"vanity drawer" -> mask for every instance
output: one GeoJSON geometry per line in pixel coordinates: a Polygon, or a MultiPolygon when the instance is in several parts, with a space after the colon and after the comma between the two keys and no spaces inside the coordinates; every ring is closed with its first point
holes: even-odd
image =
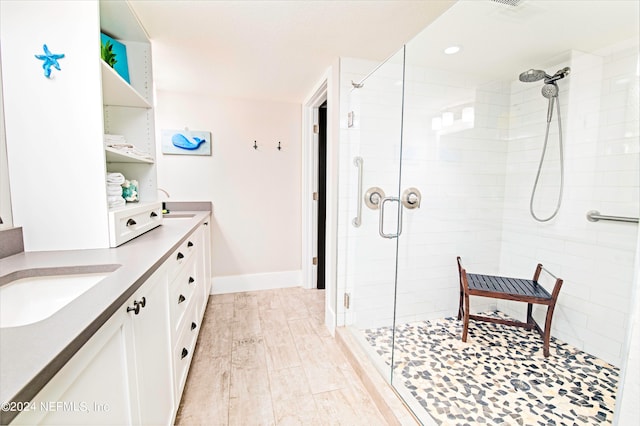
{"type": "Polygon", "coordinates": [[[170,302],[171,321],[173,328],[173,333],[177,333],[185,319],[187,312],[195,311],[195,301],[197,282],[198,277],[196,273],[196,264],[192,257],[187,263],[182,271],[174,280],[170,285],[170,302]]]}
{"type": "Polygon", "coordinates": [[[142,204],[132,207],[128,205],[120,209],[117,209],[109,212],[109,223],[110,247],[116,247],[162,224],[162,220],[161,203],[150,203],[148,204],[142,204]]]}
{"type": "Polygon", "coordinates": [[[186,264],[194,257],[194,253],[197,252],[199,240],[197,237],[198,233],[196,232],[191,235],[176,249],[167,262],[168,266],[168,277],[170,282],[172,282],[186,264]]]}
{"type": "Polygon", "coordinates": [[[180,395],[184,386],[195,348],[200,326],[195,310],[191,310],[183,326],[180,331],[177,343],[174,347],[173,355],[174,361],[175,380],[177,388],[177,394],[180,395]]]}

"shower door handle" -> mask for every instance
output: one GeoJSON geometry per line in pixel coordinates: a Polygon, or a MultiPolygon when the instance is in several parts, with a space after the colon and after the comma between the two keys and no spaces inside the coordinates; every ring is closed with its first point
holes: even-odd
{"type": "Polygon", "coordinates": [[[396,197],[384,197],[380,203],[379,212],[379,233],[381,237],[389,239],[397,238],[401,235],[402,231],[402,225],[403,207],[400,198],[396,197]],[[395,233],[388,234],[384,232],[384,219],[385,203],[389,201],[394,201],[399,204],[398,211],[399,215],[398,222],[397,232],[395,233]]]}

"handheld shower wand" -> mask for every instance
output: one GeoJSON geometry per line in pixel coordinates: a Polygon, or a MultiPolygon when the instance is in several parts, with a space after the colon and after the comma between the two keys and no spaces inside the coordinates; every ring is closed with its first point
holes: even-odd
{"type": "Polygon", "coordinates": [[[541,91],[542,95],[548,99],[547,122],[545,137],[542,153],[535,180],[530,199],[530,213],[534,219],[540,222],[545,222],[550,220],[558,214],[561,203],[564,185],[564,168],[563,145],[559,100],[558,96],[559,90],[556,81],[564,78],[570,74],[570,68],[566,67],[559,70],[552,76],[541,70],[531,69],[520,74],[518,79],[523,82],[534,82],[544,79],[544,85],[541,91]],[[560,178],[560,189],[555,210],[548,218],[540,218],[534,213],[533,205],[539,179],[547,147],[551,121],[553,117],[554,101],[557,106],[559,137],[560,178]]]}
{"type": "Polygon", "coordinates": [[[549,100],[548,104],[547,119],[547,123],[550,123],[553,115],[554,100],[557,100],[558,92],[559,90],[557,84],[554,82],[548,83],[543,86],[541,92],[543,96],[549,100]]]}

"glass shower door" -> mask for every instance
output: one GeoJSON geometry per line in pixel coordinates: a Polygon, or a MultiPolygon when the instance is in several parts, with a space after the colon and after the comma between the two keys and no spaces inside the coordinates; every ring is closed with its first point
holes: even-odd
{"type": "Polygon", "coordinates": [[[345,299],[344,322],[365,349],[377,351],[382,356],[374,358],[378,368],[390,382],[391,376],[395,290],[397,237],[402,229],[399,199],[399,183],[401,164],[401,153],[404,52],[403,48],[359,83],[354,84],[349,96],[349,120],[347,129],[349,140],[345,157],[352,159],[352,164],[345,165],[349,183],[342,182],[345,193],[341,198],[349,203],[348,216],[344,215],[343,264],[345,279],[345,299]]]}

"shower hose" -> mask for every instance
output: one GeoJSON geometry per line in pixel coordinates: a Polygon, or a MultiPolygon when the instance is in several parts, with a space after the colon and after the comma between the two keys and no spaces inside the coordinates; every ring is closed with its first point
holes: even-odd
{"type": "Polygon", "coordinates": [[[564,181],[564,169],[563,146],[563,142],[559,99],[556,95],[555,99],[557,112],[557,116],[559,135],[559,148],[560,170],[560,187],[556,207],[553,213],[548,218],[541,218],[536,215],[533,208],[534,199],[536,192],[547,148],[549,136],[549,132],[551,123],[551,116],[547,121],[545,137],[542,153],[530,199],[530,214],[537,222],[546,222],[554,218],[558,213],[561,203],[563,193],[564,181]]]}

